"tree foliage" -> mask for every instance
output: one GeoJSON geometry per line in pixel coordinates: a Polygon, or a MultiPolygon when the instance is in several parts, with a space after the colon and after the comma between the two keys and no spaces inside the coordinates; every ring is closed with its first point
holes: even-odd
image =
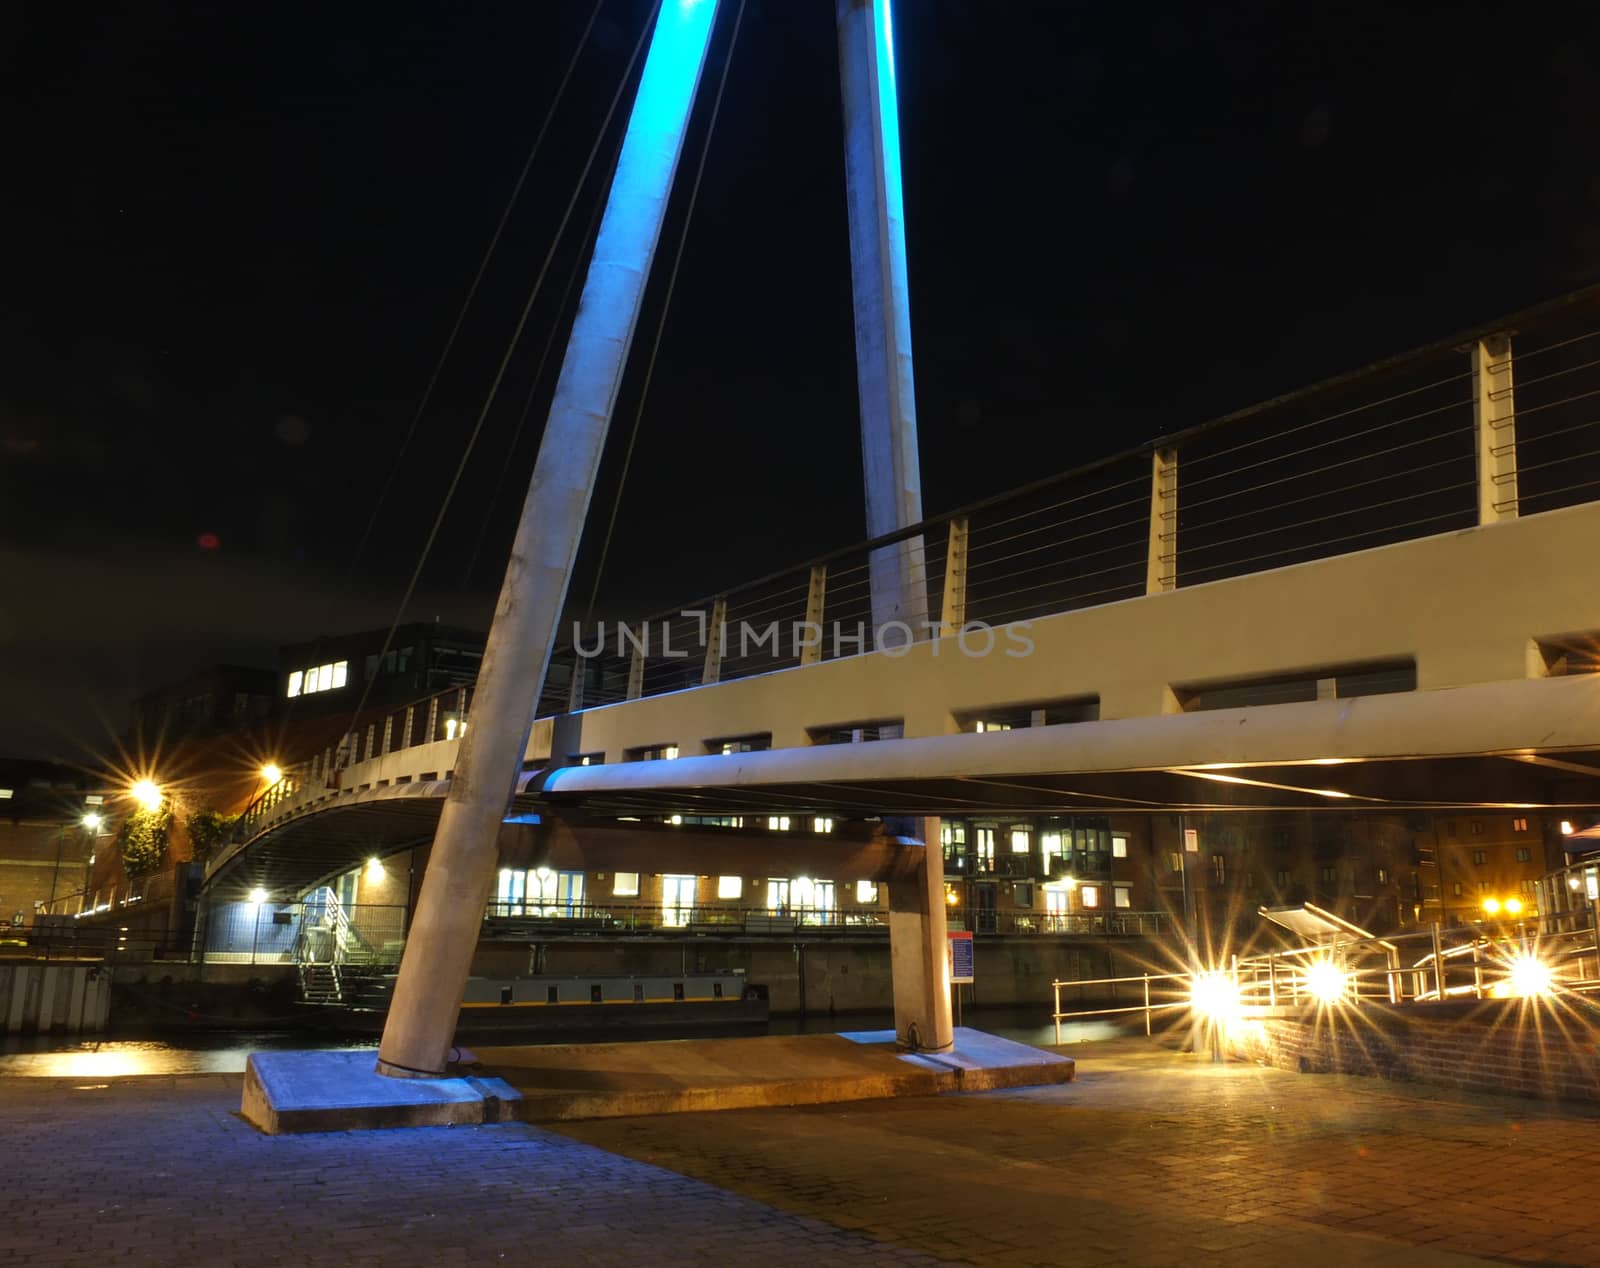
{"type": "Polygon", "coordinates": [[[194,862],[202,864],[208,862],[212,855],[226,843],[232,827],[238,816],[225,814],[212,809],[202,809],[189,816],[185,823],[191,843],[194,862]]]}
{"type": "Polygon", "coordinates": [[[163,864],[167,851],[169,831],[173,821],[172,813],[164,807],[153,811],[141,810],[130,815],[123,823],[116,841],[125,873],[131,879],[151,874],[159,870],[163,864]]]}

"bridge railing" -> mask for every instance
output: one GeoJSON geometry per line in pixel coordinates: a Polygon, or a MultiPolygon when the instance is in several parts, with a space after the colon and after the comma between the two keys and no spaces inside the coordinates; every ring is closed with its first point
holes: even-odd
{"type": "MultiPolygon", "coordinates": [[[[1600,285],[1266,402],[638,620],[580,631],[554,653],[536,712],[546,716],[858,654],[908,638],[936,635],[983,649],[1008,624],[1594,501],[1600,494],[1600,285]],[[871,607],[871,568],[885,552],[899,555],[913,581],[907,627],[878,626],[871,607]]],[[[232,839],[241,843],[286,809],[340,787],[347,769],[372,758],[459,736],[470,723],[473,687],[452,687],[371,721],[288,772],[240,815],[232,839]]],[[[1594,648],[1551,646],[1552,673],[1597,666],[1594,648]]],[[[1340,684],[1341,695],[1394,689],[1400,667],[1384,667],[1371,682],[1340,684]]],[[[1054,702],[1052,709],[1084,709],[1086,721],[1098,706],[1089,700],[1054,702]]]]}
{"type": "Polygon", "coordinates": [[[545,715],[847,656],[914,634],[986,640],[983,629],[1593,501],[1600,493],[1600,287],[1592,287],[1424,347],[799,565],[636,621],[586,630],[555,655],[539,709],[545,715]],[[876,629],[870,595],[870,561],[882,551],[902,554],[915,580],[910,631],[876,629]]]}

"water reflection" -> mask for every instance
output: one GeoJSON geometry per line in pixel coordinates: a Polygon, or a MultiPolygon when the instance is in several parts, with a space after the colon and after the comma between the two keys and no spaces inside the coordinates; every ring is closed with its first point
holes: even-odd
{"type": "MultiPolygon", "coordinates": [[[[0,1041],[0,1076],[86,1079],[157,1075],[242,1074],[250,1052],[278,1049],[314,1049],[352,1051],[377,1048],[376,1040],[356,1041],[301,1032],[228,1031],[191,1033],[159,1039],[74,1040],[62,1037],[7,1038],[0,1041]]],[[[1054,1045],[1055,1033],[1047,1009],[968,1009],[964,1024],[1010,1039],[1039,1046],[1054,1045]]],[[[893,1028],[893,1013],[876,1013],[772,1019],[766,1033],[774,1035],[816,1034],[893,1028]]],[[[1076,1043],[1110,1039],[1123,1033],[1113,1021],[1097,1020],[1063,1024],[1062,1042],[1076,1043]]],[[[543,1039],[523,1037],[511,1041],[523,1043],[574,1043],[571,1032],[560,1032],[543,1039]]],[[[661,1038],[659,1032],[629,1034],[606,1033],[604,1040],[617,1042],[661,1038]]]]}

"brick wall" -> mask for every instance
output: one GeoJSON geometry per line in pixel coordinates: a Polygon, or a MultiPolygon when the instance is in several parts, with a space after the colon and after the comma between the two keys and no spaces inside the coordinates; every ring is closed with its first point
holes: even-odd
{"type": "Polygon", "coordinates": [[[1279,1009],[1271,1015],[1234,1022],[1229,1028],[1228,1043],[1235,1056],[1286,1069],[1312,1073],[1346,1073],[1422,1082],[1470,1090],[1600,1103],[1600,1015],[1588,1002],[1558,1003],[1505,1000],[1397,1008],[1366,1004],[1355,1010],[1279,1009]]]}

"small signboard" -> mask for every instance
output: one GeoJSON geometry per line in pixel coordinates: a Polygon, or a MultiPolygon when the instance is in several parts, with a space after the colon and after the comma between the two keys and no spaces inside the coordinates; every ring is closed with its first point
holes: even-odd
{"type": "Polygon", "coordinates": [[[1198,837],[1198,833],[1197,829],[1191,828],[1184,829],[1184,845],[1185,851],[1193,853],[1199,851],[1198,837]]]}
{"type": "Polygon", "coordinates": [[[947,935],[949,955],[950,978],[951,984],[970,984],[974,982],[974,962],[973,933],[967,932],[949,931],[947,935]]]}

